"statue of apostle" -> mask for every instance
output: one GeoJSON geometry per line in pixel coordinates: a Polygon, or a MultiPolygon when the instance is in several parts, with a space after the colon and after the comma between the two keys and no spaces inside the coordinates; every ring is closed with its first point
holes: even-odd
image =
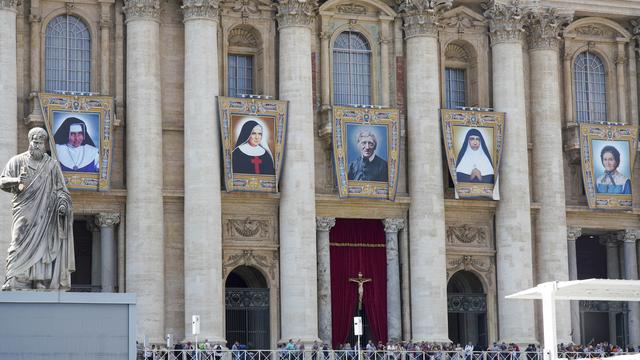
{"type": "Polygon", "coordinates": [[[11,158],[0,175],[0,189],[13,193],[12,206],[13,213],[12,234],[6,265],[6,278],[1,290],[42,289],[55,289],[68,290],[71,284],[70,277],[75,268],[73,237],[73,226],[72,203],[58,162],[45,153],[45,144],[48,139],[48,133],[42,128],[33,128],[28,132],[29,146],[28,151],[11,158]]]}

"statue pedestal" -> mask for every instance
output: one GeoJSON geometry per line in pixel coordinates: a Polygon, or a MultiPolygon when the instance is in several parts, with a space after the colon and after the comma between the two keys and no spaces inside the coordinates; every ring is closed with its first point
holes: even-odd
{"type": "Polygon", "coordinates": [[[83,293],[28,291],[0,292],[0,355],[0,359],[16,359],[26,357],[30,359],[125,359],[136,360],[135,331],[135,311],[136,295],[128,293],[83,293]]]}

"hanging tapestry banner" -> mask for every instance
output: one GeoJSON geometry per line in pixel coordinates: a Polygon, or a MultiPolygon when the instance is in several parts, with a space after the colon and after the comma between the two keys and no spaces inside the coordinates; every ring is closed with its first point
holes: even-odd
{"type": "Polygon", "coordinates": [[[218,97],[219,113],[223,153],[225,185],[227,191],[277,192],[285,145],[287,122],[288,101],[245,98],[218,97]]]}
{"type": "Polygon", "coordinates": [[[486,112],[446,109],[442,109],[441,112],[444,143],[450,174],[454,184],[456,198],[488,198],[499,201],[498,179],[499,168],[503,147],[503,138],[505,114],[498,112],[486,112]]]}
{"type": "Polygon", "coordinates": [[[580,124],[580,142],[582,171],[585,191],[590,209],[591,208],[622,210],[632,210],[632,181],[635,156],[637,150],[638,128],[634,126],[598,124],[580,124]]]}
{"type": "Polygon", "coordinates": [[[59,161],[67,186],[71,190],[85,190],[108,191],[110,185],[113,144],[113,123],[115,119],[113,111],[113,98],[106,96],[87,96],[39,93],[39,101],[44,118],[45,125],[50,135],[50,145],[53,158],[59,161]]]}
{"type": "Polygon", "coordinates": [[[378,109],[335,106],[333,110],[333,146],[334,160],[340,198],[351,197],[395,200],[399,163],[400,132],[399,121],[399,113],[397,109],[378,109]]]}

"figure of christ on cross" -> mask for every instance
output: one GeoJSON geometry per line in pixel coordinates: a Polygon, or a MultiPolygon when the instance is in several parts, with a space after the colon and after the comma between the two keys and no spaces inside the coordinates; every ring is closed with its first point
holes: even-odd
{"type": "Polygon", "coordinates": [[[362,308],[364,289],[364,284],[368,282],[371,282],[373,280],[370,278],[364,278],[362,273],[358,271],[358,277],[354,278],[349,278],[349,282],[353,282],[357,284],[358,286],[358,310],[359,312],[363,309],[362,308]]]}

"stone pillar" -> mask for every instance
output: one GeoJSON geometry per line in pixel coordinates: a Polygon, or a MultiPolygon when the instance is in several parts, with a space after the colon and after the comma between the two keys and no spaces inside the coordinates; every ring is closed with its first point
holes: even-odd
{"type": "Polygon", "coordinates": [[[411,319],[410,286],[409,255],[409,249],[407,232],[407,228],[405,225],[399,232],[399,248],[400,258],[401,280],[401,287],[402,317],[402,331],[403,341],[411,341],[411,319]]]}
{"type": "MultiPolygon", "coordinates": [[[[640,230],[636,229],[629,229],[624,232],[623,238],[624,250],[624,278],[628,280],[638,280],[638,266],[636,250],[636,243],[638,238],[640,238],[640,230]]],[[[640,342],[640,303],[636,301],[628,303],[629,307],[628,323],[629,335],[629,343],[637,347],[640,342]]]]}
{"type": "MultiPolygon", "coordinates": [[[[0,110],[0,143],[0,163],[3,168],[10,158],[17,154],[17,105],[18,101],[17,86],[16,14],[17,0],[0,0],[0,110]]],[[[0,227],[1,231],[0,236],[0,281],[4,282],[5,274],[5,261],[11,238],[12,213],[10,204],[12,195],[0,190],[0,227]]]]}
{"type": "MultiPolygon", "coordinates": [[[[381,23],[380,45],[380,61],[382,72],[382,74],[388,74],[392,71],[390,67],[389,52],[391,41],[391,36],[388,22],[381,23]]],[[[381,90],[380,104],[386,107],[390,106],[390,76],[383,75],[380,80],[380,92],[381,90]]]]}
{"type": "Polygon", "coordinates": [[[100,227],[101,259],[101,278],[102,292],[115,292],[116,283],[116,273],[117,268],[116,257],[116,246],[114,236],[114,226],[120,222],[120,214],[116,213],[99,213],[95,218],[96,225],[100,227]]]}
{"type": "MultiPolygon", "coordinates": [[[[201,323],[201,338],[206,338],[215,343],[223,343],[225,337],[224,314],[224,285],[222,269],[222,248],[220,152],[220,139],[218,123],[211,120],[217,118],[215,97],[219,93],[217,33],[218,25],[218,0],[185,0],[182,7],[184,14],[185,38],[184,129],[184,165],[185,187],[184,222],[184,294],[185,308],[184,319],[185,329],[190,329],[193,315],[199,315],[201,323]],[[202,146],[208,143],[212,146],[202,146]]],[[[191,331],[185,330],[186,338],[193,341],[191,331]]]]}
{"type": "Polygon", "coordinates": [[[321,78],[322,110],[327,110],[331,108],[331,96],[330,87],[332,74],[330,73],[331,55],[330,41],[331,37],[331,33],[328,31],[323,31],[320,35],[320,45],[321,61],[320,68],[321,78]]]}
{"type": "Polygon", "coordinates": [[[112,26],[111,11],[111,3],[107,2],[100,2],[101,9],[100,16],[100,58],[100,93],[103,95],[110,95],[110,53],[109,49],[110,43],[110,30],[112,26]]]}
{"type": "Polygon", "coordinates": [[[331,217],[318,217],[316,220],[317,253],[318,257],[317,265],[318,275],[318,316],[319,338],[328,344],[332,343],[332,323],[331,300],[331,285],[330,262],[330,230],[335,224],[335,218],[331,217]]]}
{"type": "Polygon", "coordinates": [[[501,199],[498,204],[495,220],[497,253],[496,257],[499,318],[499,335],[502,342],[524,344],[536,342],[533,300],[505,300],[506,296],[533,286],[532,242],[530,201],[528,147],[524,81],[523,55],[524,25],[527,9],[520,6],[516,0],[507,4],[491,1],[484,15],[489,18],[493,68],[493,97],[495,111],[506,112],[506,121],[509,130],[504,133],[504,151],[501,165],[501,169],[509,169],[500,173],[500,187],[501,199]]]}
{"type": "MultiPolygon", "coordinates": [[[[530,72],[535,75],[530,78],[531,117],[533,145],[532,157],[533,173],[533,197],[540,207],[536,223],[536,270],[538,283],[557,280],[564,281],[569,279],[568,268],[566,263],[568,256],[566,242],[557,240],[567,235],[565,199],[564,167],[562,133],[562,112],[560,82],[560,75],[559,35],[565,25],[570,22],[570,17],[559,16],[553,8],[533,12],[530,25],[529,49],[530,72]]],[[[571,320],[570,305],[568,301],[558,301],[556,305],[556,328],[558,343],[569,343],[571,339],[571,320]]]]}
{"type": "Polygon", "coordinates": [[[405,227],[405,220],[400,218],[390,218],[383,220],[386,238],[386,253],[387,275],[387,316],[388,338],[390,342],[397,342],[402,340],[401,309],[401,294],[398,249],[398,231],[405,227]]]}
{"type": "Polygon", "coordinates": [[[625,52],[625,44],[621,41],[617,43],[617,55],[615,60],[616,66],[617,81],[618,115],[618,121],[627,124],[627,116],[626,101],[628,94],[626,87],[625,70],[626,64],[628,59],[625,52]]]}
{"type": "Polygon", "coordinates": [[[451,6],[451,0],[434,2],[405,2],[401,8],[403,12],[406,43],[407,124],[408,159],[409,187],[411,201],[409,209],[411,298],[412,336],[414,341],[441,342],[448,342],[447,292],[444,207],[440,120],[439,115],[440,101],[440,77],[438,35],[438,22],[441,14],[451,6]]]}
{"type": "Polygon", "coordinates": [[[317,267],[316,248],[308,245],[315,243],[315,216],[314,145],[309,139],[314,139],[311,52],[311,27],[315,19],[315,1],[292,1],[282,0],[277,4],[279,31],[279,93],[281,99],[289,101],[289,110],[287,155],[283,164],[285,169],[281,178],[280,225],[281,293],[281,335],[282,339],[299,338],[304,342],[312,342],[318,339],[317,296],[317,267]]]}
{"type": "Polygon", "coordinates": [[[159,23],[160,0],[125,0],[123,9],[126,17],[126,145],[128,154],[126,163],[127,183],[127,192],[126,215],[127,219],[126,240],[126,292],[136,293],[137,297],[136,316],[137,314],[136,335],[140,341],[146,336],[151,343],[164,343],[164,316],[165,312],[164,299],[164,244],[162,134],[162,99],[161,95],[159,23]]]}
{"type": "Polygon", "coordinates": [[[29,66],[30,80],[30,91],[29,98],[31,110],[26,120],[29,127],[37,125],[43,127],[43,117],[38,100],[37,95],[41,88],[41,37],[43,36],[42,29],[42,19],[40,5],[40,0],[32,0],[30,3],[29,16],[30,30],[29,49],[30,53],[29,58],[30,62],[29,66]]]}
{"type": "MultiPolygon", "coordinates": [[[[607,263],[607,279],[620,279],[619,254],[618,248],[619,246],[619,241],[614,236],[608,235],[603,237],[603,242],[606,247],[607,263]]],[[[616,313],[609,312],[609,333],[610,337],[609,342],[613,344],[617,343],[616,313]]]]}
{"type": "Polygon", "coordinates": [[[98,288],[101,284],[101,261],[102,257],[101,252],[100,229],[96,224],[95,218],[87,221],[87,229],[91,232],[92,236],[91,268],[91,286],[98,288]]]}
{"type": "MultiPolygon", "coordinates": [[[[577,280],[577,264],[576,241],[581,235],[581,228],[572,226],[567,228],[567,242],[568,262],[569,280],[577,280]]],[[[579,312],[579,301],[570,301],[572,344],[582,344],[581,337],[580,310],[579,312]]]]}

